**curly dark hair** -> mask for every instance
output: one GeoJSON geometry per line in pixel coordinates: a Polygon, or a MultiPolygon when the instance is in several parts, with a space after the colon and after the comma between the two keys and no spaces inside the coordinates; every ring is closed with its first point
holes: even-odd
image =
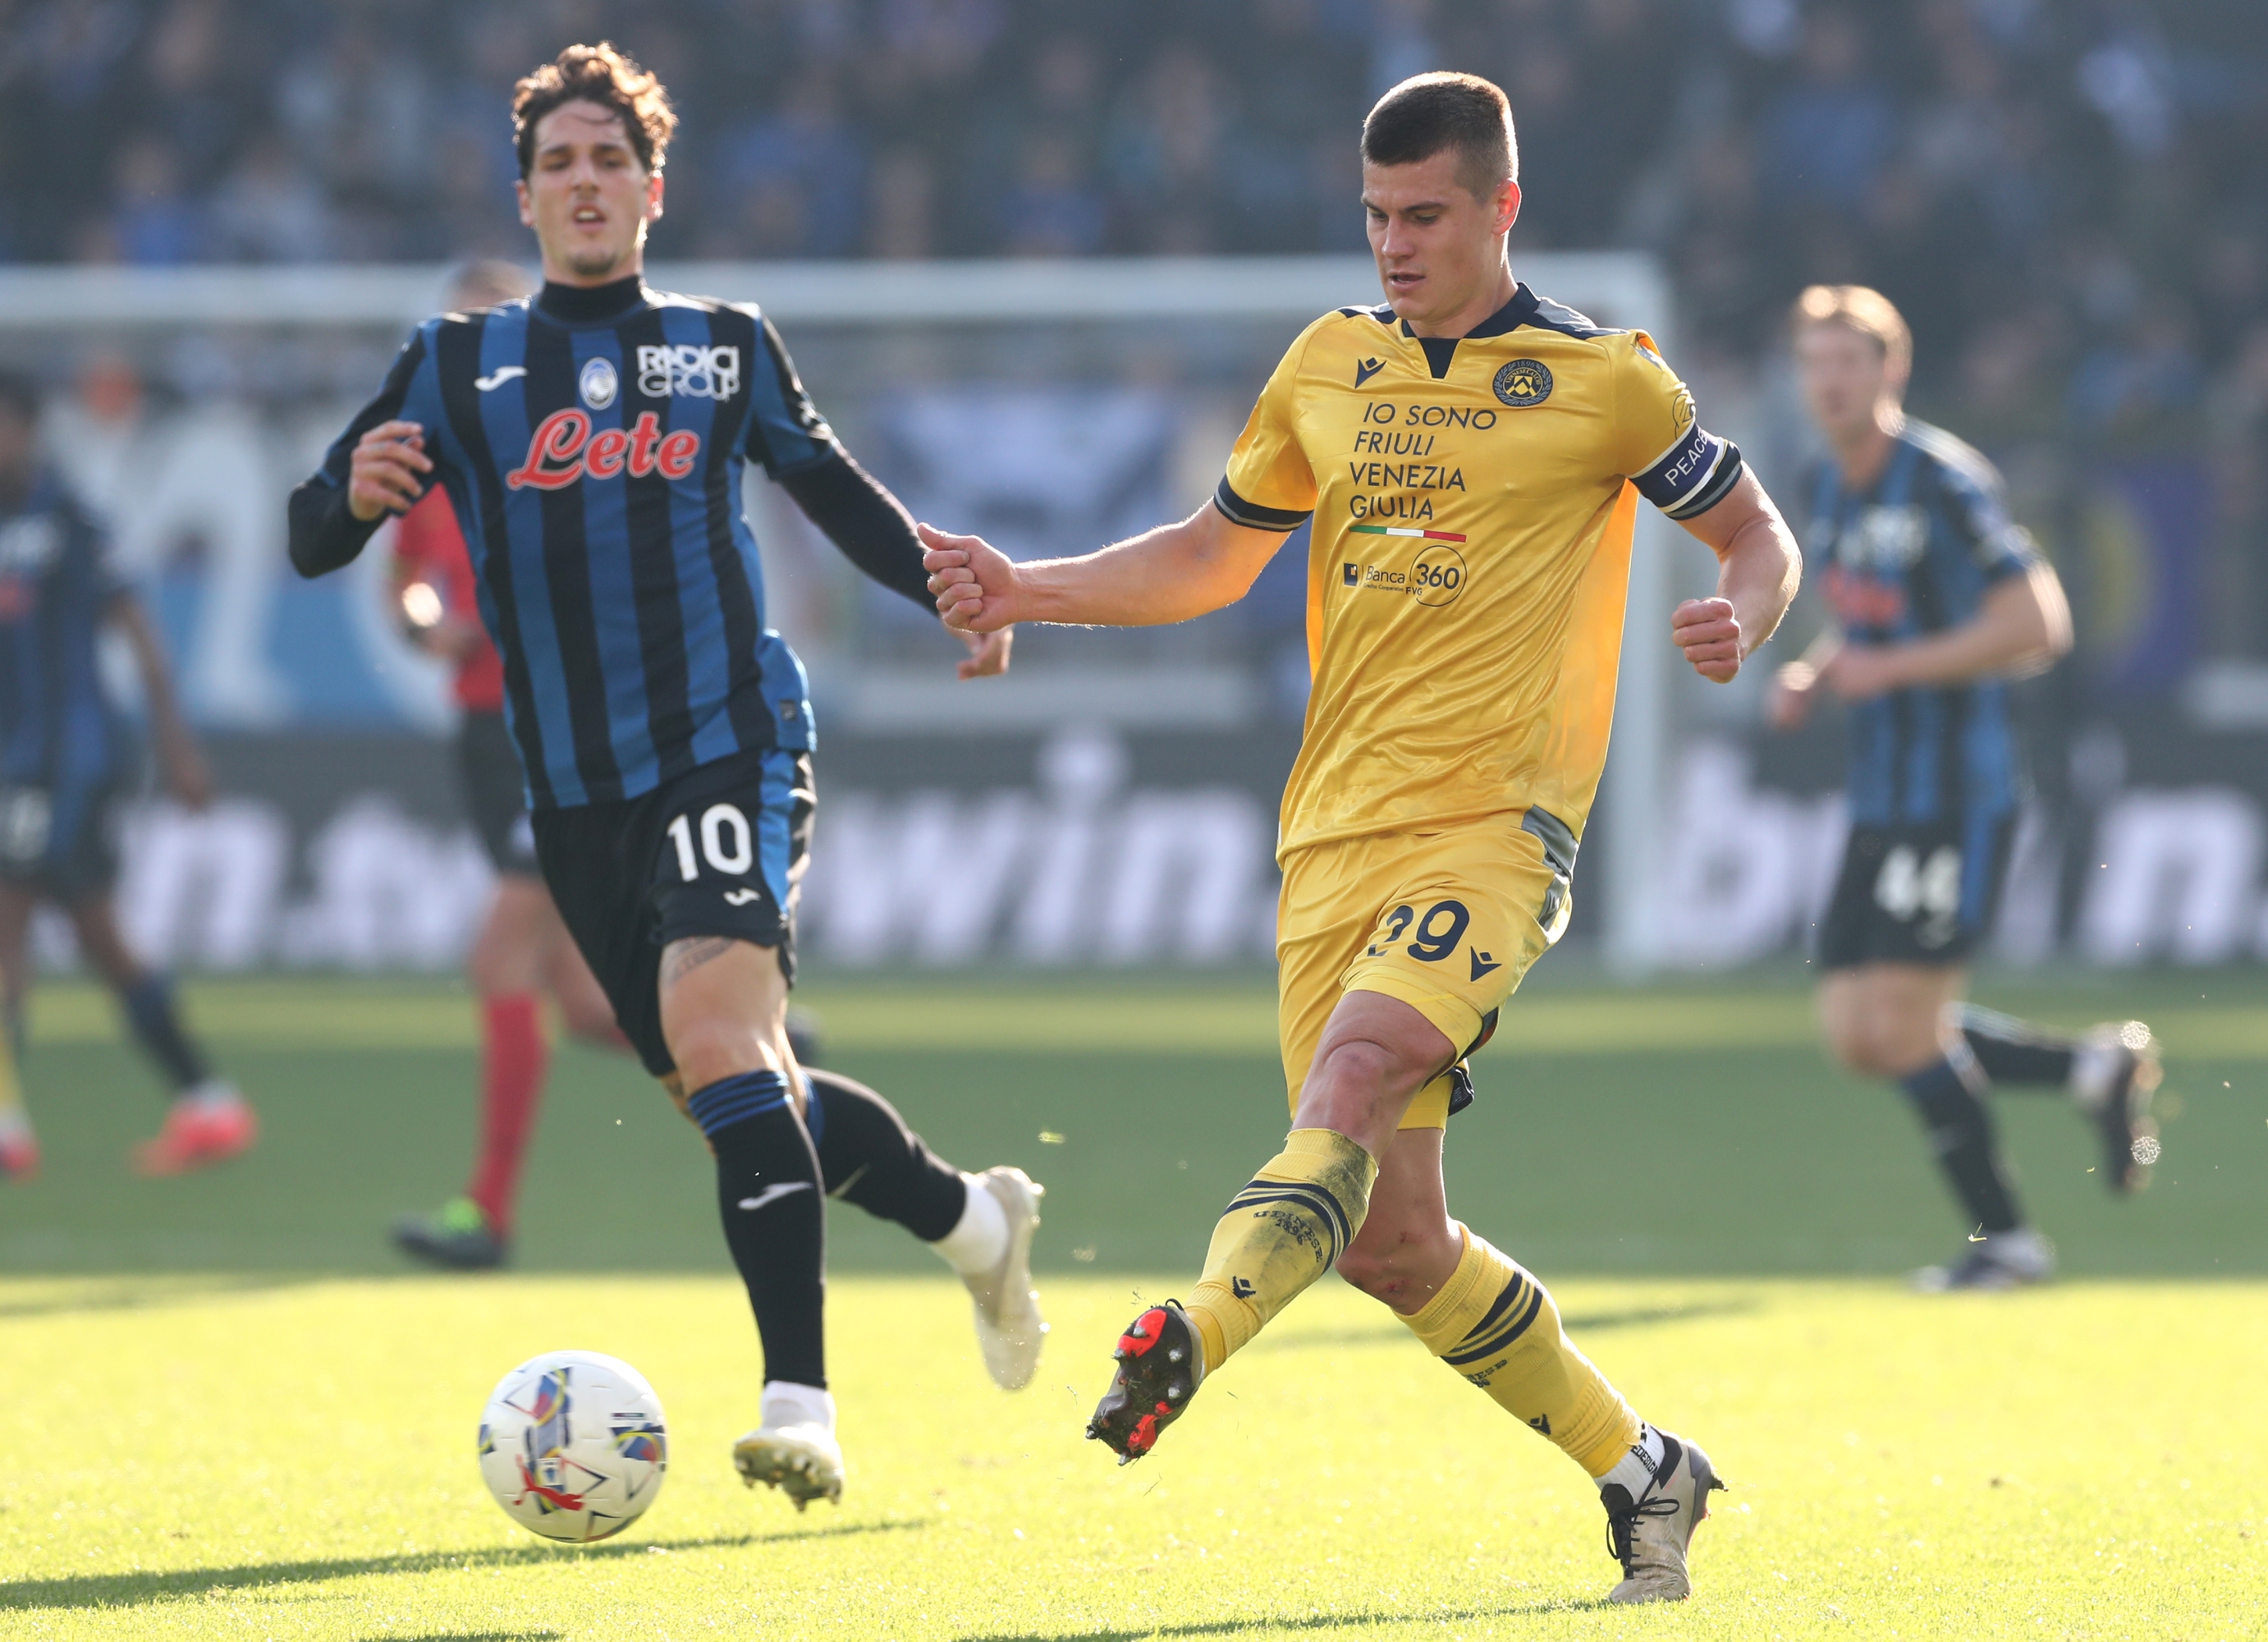
{"type": "Polygon", "coordinates": [[[656,77],[609,42],[571,46],[516,83],[512,107],[518,164],[523,179],[532,170],[536,126],[547,115],[569,101],[590,101],[619,115],[642,164],[650,173],[661,171],[677,121],[666,92],[656,77]]]}

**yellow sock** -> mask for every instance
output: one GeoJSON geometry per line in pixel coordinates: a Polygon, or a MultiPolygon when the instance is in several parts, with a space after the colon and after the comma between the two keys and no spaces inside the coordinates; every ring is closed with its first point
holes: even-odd
{"type": "Polygon", "coordinates": [[[1557,1444],[1595,1478],[1606,1475],[1640,1438],[1641,1422],[1623,1398],[1565,1334],[1555,1302],[1541,1283],[1484,1240],[1461,1226],[1465,1250],[1452,1277],[1425,1307],[1403,1320],[1426,1347],[1515,1417],[1557,1444]]]}
{"type": "Polygon", "coordinates": [[[1185,1307],[1202,1340],[1206,1371],[1218,1367],[1300,1292],[1334,1264],[1363,1223],[1378,1162],[1359,1144],[1329,1129],[1291,1130],[1284,1149],[1233,1200],[1213,1233],[1202,1278],[1185,1307]]]}

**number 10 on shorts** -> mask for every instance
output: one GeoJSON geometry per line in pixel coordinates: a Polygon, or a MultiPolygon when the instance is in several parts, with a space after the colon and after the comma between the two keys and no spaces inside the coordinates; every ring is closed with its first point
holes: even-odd
{"type": "MultiPolygon", "coordinates": [[[[710,806],[701,815],[698,825],[701,854],[715,872],[728,876],[744,876],[754,865],[753,832],[745,814],[734,804],[721,802],[710,806]]],[[[665,830],[675,850],[681,879],[693,883],[701,875],[695,850],[695,826],[688,814],[681,814],[670,822],[665,830]]]]}

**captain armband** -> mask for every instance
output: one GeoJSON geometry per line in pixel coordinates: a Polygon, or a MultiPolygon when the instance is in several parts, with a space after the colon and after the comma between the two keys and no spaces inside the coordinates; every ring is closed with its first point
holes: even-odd
{"type": "Polygon", "coordinates": [[[1296,530],[1312,516],[1312,510],[1289,510],[1268,507],[1246,500],[1236,492],[1225,476],[1217,487],[1213,505],[1232,523],[1248,528],[1286,534],[1296,530]]]}
{"type": "Polygon", "coordinates": [[[1697,423],[1683,432],[1663,454],[1642,472],[1631,476],[1642,495],[1668,518],[1683,521],[1700,515],[1722,500],[1737,482],[1743,469],[1743,459],[1736,444],[1707,431],[1697,423]]]}

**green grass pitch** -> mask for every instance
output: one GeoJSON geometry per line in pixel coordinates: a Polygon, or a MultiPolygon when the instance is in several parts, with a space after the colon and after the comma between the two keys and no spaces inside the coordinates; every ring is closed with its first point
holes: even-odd
{"type": "Polygon", "coordinates": [[[753,1333],[719,1245],[701,1150],[625,1064],[565,1049],[533,1161],[519,1274],[462,1281],[409,1275],[383,1248],[385,1220],[453,1188],[469,1138],[469,1007],[443,988],[244,982],[192,989],[193,1009],[268,1121],[262,1149],[236,1166],[175,1182],[131,1181],[122,1153],[155,1119],[148,1077],[115,1042],[101,1000],[74,988],[42,995],[26,1077],[48,1152],[44,1178],[0,1196],[0,1637],[651,1638],[1879,1637],[2231,1637],[2268,1633],[2268,1528],[2251,1436],[2268,1344],[2268,980],[2218,975],[1984,989],[1985,1001],[2066,1021],[2141,1012],[2169,1042],[2167,1160],[2151,1193],[2121,1204],[2098,1189],[2088,1135],[2050,1100],[1999,1101],[2036,1217],[2061,1244],[2067,1280],[2032,1294],[1933,1300],[1904,1293],[1894,1274],[1957,1247],[1958,1235],[1896,1099],[1822,1066],[1800,991],[1772,981],[1624,994],[1546,980],[1479,1066],[1482,1101],[1451,1130],[1453,1205],[1551,1280],[1573,1330],[1643,1411],[1705,1443],[1734,1487],[1696,1543],[1697,1601],[1670,1612],[1596,1607],[1614,1573],[1594,1495],[1573,1467],[1427,1358],[1382,1311],[1329,1278],[1208,1385],[1152,1459],[1123,1470],[1079,1433],[1132,1305],[1188,1284],[1219,1204],[1282,1133],[1267,995],[1259,985],[823,983],[812,988],[842,1067],[881,1086],[956,1161],[1019,1161],[1051,1187],[1039,1263],[1055,1333],[1037,1385],[1011,1398],[983,1380],[958,1288],[896,1233],[837,1208],[830,1350],[852,1476],[844,1506],[804,1514],[737,1485],[725,1449],[755,1414],[753,1333]],[[569,1344],[622,1354],[651,1376],[669,1410],[673,1470],[656,1507],[617,1543],[577,1550],[534,1541],[488,1502],[470,1456],[479,1403],[505,1366],[569,1344]]]}

